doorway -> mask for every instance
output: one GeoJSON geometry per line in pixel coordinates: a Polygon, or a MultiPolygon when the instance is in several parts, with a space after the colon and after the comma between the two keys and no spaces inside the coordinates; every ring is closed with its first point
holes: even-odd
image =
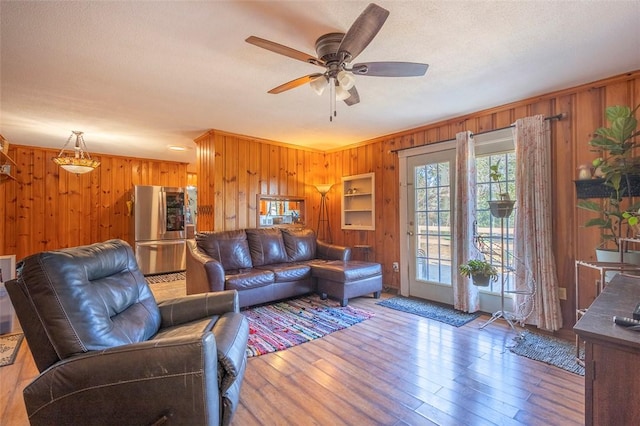
{"type": "Polygon", "coordinates": [[[408,289],[409,295],[448,304],[453,304],[453,289],[452,284],[454,243],[453,214],[455,210],[455,149],[433,153],[417,155],[408,158],[406,170],[407,194],[408,277],[408,289]]]}

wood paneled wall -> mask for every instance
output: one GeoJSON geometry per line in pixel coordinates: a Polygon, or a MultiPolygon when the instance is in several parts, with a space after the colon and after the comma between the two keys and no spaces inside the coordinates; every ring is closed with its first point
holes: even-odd
{"type": "MultiPolygon", "coordinates": [[[[255,194],[306,195],[308,224],[315,229],[320,197],[311,184],[324,181],[339,184],[342,176],[376,172],[376,231],[345,231],[340,230],[340,185],[335,185],[327,195],[333,242],[346,245],[367,244],[373,246],[371,258],[383,265],[384,285],[399,288],[399,274],[392,271],[392,262],[400,260],[399,236],[404,230],[399,227],[399,190],[398,157],[394,150],[423,145],[455,138],[456,133],[467,130],[476,133],[507,127],[520,118],[538,114],[549,116],[564,112],[566,119],[551,122],[552,137],[554,196],[553,204],[554,248],[560,286],[567,288],[567,300],[561,302],[565,327],[570,329],[575,320],[575,292],[574,259],[594,259],[599,236],[598,229],[585,229],[582,225],[591,214],[576,208],[574,182],[579,164],[589,163],[598,155],[591,151],[588,143],[594,130],[604,124],[604,108],[613,104],[636,105],[640,102],[640,70],[588,84],[547,94],[368,141],[343,149],[322,153],[303,150],[277,143],[212,130],[198,139],[198,160],[199,202],[215,207],[207,218],[199,217],[199,229],[232,229],[256,226],[255,194]]],[[[588,306],[595,296],[595,287],[589,286],[581,291],[581,306],[588,306]]],[[[585,273],[585,283],[596,279],[596,274],[585,273]]]]}
{"type": "Polygon", "coordinates": [[[260,194],[296,196],[305,198],[306,202],[305,222],[311,229],[316,229],[320,196],[313,184],[323,183],[326,172],[324,161],[325,154],[318,151],[306,150],[275,142],[213,130],[196,139],[198,168],[198,229],[219,231],[246,228],[255,228],[258,222],[257,197],[260,194]]]}
{"type": "Polygon", "coordinates": [[[6,181],[0,184],[0,199],[5,201],[0,206],[0,254],[15,254],[18,260],[30,254],[42,251],[88,244],[114,238],[120,238],[132,243],[131,226],[132,217],[128,213],[126,201],[131,199],[133,184],[183,186],[187,183],[187,164],[154,160],[102,155],[92,155],[102,163],[95,171],[81,175],[69,173],[59,168],[51,159],[58,154],[58,150],[53,150],[12,144],[8,153],[17,163],[17,181],[6,181]]]}

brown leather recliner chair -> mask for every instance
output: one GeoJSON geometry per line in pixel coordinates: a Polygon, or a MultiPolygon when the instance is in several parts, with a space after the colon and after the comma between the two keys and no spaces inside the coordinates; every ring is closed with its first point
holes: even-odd
{"type": "Polygon", "coordinates": [[[131,247],[122,240],[110,240],[102,243],[35,254],[24,259],[18,266],[18,278],[7,283],[7,288],[40,374],[24,391],[26,409],[32,425],[174,424],[195,425],[228,424],[238,404],[241,383],[245,372],[248,322],[240,312],[236,291],[198,294],[157,303],[138,267],[131,247]]]}

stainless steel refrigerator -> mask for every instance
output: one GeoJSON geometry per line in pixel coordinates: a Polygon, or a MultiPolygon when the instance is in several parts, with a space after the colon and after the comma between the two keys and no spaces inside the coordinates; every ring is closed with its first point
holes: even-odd
{"type": "Polygon", "coordinates": [[[142,272],[146,275],[182,271],[186,269],[186,242],[185,205],[185,189],[177,187],[147,186],[138,185],[134,187],[134,226],[135,252],[137,261],[142,272]]]}

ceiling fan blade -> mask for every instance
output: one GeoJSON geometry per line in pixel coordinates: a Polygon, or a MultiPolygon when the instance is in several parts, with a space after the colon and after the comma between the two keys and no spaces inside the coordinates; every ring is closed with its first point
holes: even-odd
{"type": "Polygon", "coordinates": [[[351,70],[356,75],[392,77],[402,77],[421,76],[425,74],[429,66],[428,64],[405,62],[370,62],[366,63],[359,63],[354,65],[351,70]]]}
{"type": "Polygon", "coordinates": [[[318,66],[325,66],[323,61],[315,57],[305,53],[283,45],[264,39],[254,36],[250,36],[245,41],[251,44],[282,55],[318,66]]]}
{"type": "Polygon", "coordinates": [[[367,7],[354,22],[345,35],[339,47],[338,52],[342,62],[350,62],[365,49],[381,29],[389,14],[389,11],[371,2],[367,7]]]}
{"type": "Polygon", "coordinates": [[[350,97],[344,100],[345,104],[349,106],[355,105],[356,104],[360,102],[359,94],[358,93],[355,86],[352,87],[352,88],[347,91],[352,95],[350,97]]]}
{"type": "Polygon", "coordinates": [[[273,94],[278,94],[285,91],[295,88],[308,83],[315,79],[324,75],[324,74],[320,73],[316,73],[301,77],[283,84],[272,89],[267,92],[273,94]]]}

